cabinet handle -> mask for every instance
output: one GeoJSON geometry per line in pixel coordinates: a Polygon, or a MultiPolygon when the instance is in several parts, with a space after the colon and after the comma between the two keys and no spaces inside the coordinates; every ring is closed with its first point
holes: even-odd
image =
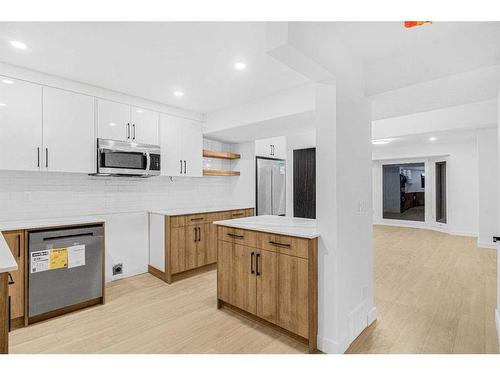
{"type": "Polygon", "coordinates": [[[197,227],[195,227],[193,228],[194,232],[194,242],[197,242],[197,227]]]}
{"type": "Polygon", "coordinates": [[[37,166],[39,169],[40,165],[40,147],[37,147],[37,166]]]}
{"type": "Polygon", "coordinates": [[[245,214],[243,213],[233,213],[232,215],[233,217],[242,216],[245,214]]]}
{"type": "Polygon", "coordinates": [[[182,160],[180,160],[180,173],[181,175],[183,170],[182,169],[182,160]]]}
{"type": "Polygon", "coordinates": [[[186,165],[186,160],[184,160],[184,173],[185,175],[187,170],[186,165]]]}
{"type": "Polygon", "coordinates": [[[228,236],[235,238],[243,239],[245,237],[242,235],[238,235],[230,233],[227,233],[228,236]]]}
{"type": "Polygon", "coordinates": [[[18,258],[22,257],[21,256],[21,235],[19,234],[17,235],[18,243],[18,258]]]}
{"type": "Polygon", "coordinates": [[[48,148],[46,148],[46,161],[45,159],[46,163],[46,168],[48,168],[48,159],[49,158],[48,154],[49,156],[48,152],[48,148]]]}
{"type": "Polygon", "coordinates": [[[14,281],[12,276],[11,273],[8,273],[8,285],[14,285],[15,283],[15,281],[14,281]]]}
{"type": "Polygon", "coordinates": [[[203,217],[199,218],[191,218],[191,221],[197,221],[202,220],[205,218],[203,217]]]}
{"type": "Polygon", "coordinates": [[[200,243],[201,239],[201,229],[202,228],[198,227],[198,240],[200,243]]]}
{"type": "Polygon", "coordinates": [[[136,125],[134,124],[132,125],[133,131],[133,140],[137,139],[136,138],[136,125]]]}
{"type": "Polygon", "coordinates": [[[251,274],[254,274],[255,273],[254,268],[254,262],[255,252],[252,252],[251,255],[251,274]]]}
{"type": "Polygon", "coordinates": [[[11,296],[9,296],[8,299],[8,332],[12,331],[11,330],[11,296]]]}
{"type": "Polygon", "coordinates": [[[291,245],[289,244],[285,244],[272,241],[269,241],[270,244],[277,246],[290,248],[291,245]]]}
{"type": "Polygon", "coordinates": [[[127,123],[127,140],[131,139],[130,138],[130,123],[127,123]]]}
{"type": "Polygon", "coordinates": [[[256,256],[256,275],[258,276],[260,275],[259,266],[260,253],[257,253],[256,256]]]}

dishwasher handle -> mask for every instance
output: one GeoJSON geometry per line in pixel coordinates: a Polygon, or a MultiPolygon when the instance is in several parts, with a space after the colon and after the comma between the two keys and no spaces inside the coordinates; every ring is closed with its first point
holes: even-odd
{"type": "Polygon", "coordinates": [[[61,239],[76,238],[83,237],[94,236],[94,233],[90,232],[85,233],[73,234],[68,235],[54,236],[44,237],[43,240],[44,241],[60,240],[61,239]]]}

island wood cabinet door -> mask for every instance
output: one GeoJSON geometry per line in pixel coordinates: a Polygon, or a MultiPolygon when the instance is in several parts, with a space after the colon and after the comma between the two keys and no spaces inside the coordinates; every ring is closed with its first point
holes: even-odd
{"type": "Polygon", "coordinates": [[[264,319],[273,323],[276,323],[277,319],[277,305],[278,283],[278,254],[270,251],[258,250],[256,254],[255,262],[256,282],[256,292],[257,304],[256,315],[264,319]]]}
{"type": "Polygon", "coordinates": [[[309,336],[308,315],[308,308],[309,304],[308,297],[308,260],[301,258],[282,254],[278,254],[278,309],[277,324],[286,329],[306,338],[309,336]]]}
{"type": "Polygon", "coordinates": [[[24,251],[24,231],[10,231],[8,232],[3,232],[5,240],[18,264],[18,270],[10,272],[14,284],[9,284],[10,310],[10,318],[13,319],[24,317],[25,298],[24,297],[24,266],[25,262],[24,251]]]}
{"type": "Polygon", "coordinates": [[[232,289],[232,294],[230,298],[233,305],[251,313],[256,314],[256,304],[257,300],[256,291],[255,261],[256,255],[256,249],[241,245],[234,244],[233,250],[232,271],[231,279],[232,289]]]}

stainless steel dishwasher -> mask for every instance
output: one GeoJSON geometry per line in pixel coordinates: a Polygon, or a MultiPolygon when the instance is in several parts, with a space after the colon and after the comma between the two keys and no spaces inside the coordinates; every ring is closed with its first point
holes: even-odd
{"type": "Polygon", "coordinates": [[[103,268],[104,230],[102,225],[86,226],[29,232],[28,260],[29,264],[28,293],[28,314],[29,322],[33,322],[86,306],[85,302],[89,305],[103,302],[103,268]]]}

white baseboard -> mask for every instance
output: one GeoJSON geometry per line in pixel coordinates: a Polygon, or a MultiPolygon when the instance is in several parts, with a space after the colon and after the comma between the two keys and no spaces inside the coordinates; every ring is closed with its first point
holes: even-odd
{"type": "Polygon", "coordinates": [[[494,243],[486,242],[479,242],[479,239],[477,243],[478,248],[493,249],[497,249],[497,247],[494,243]]]}
{"type": "Polygon", "coordinates": [[[478,237],[478,233],[471,232],[455,231],[450,231],[449,234],[452,235],[458,236],[471,237],[478,237]]]}
{"type": "Polygon", "coordinates": [[[499,346],[500,348],[500,314],[499,309],[496,309],[495,312],[495,319],[496,325],[497,335],[499,346]]]}

